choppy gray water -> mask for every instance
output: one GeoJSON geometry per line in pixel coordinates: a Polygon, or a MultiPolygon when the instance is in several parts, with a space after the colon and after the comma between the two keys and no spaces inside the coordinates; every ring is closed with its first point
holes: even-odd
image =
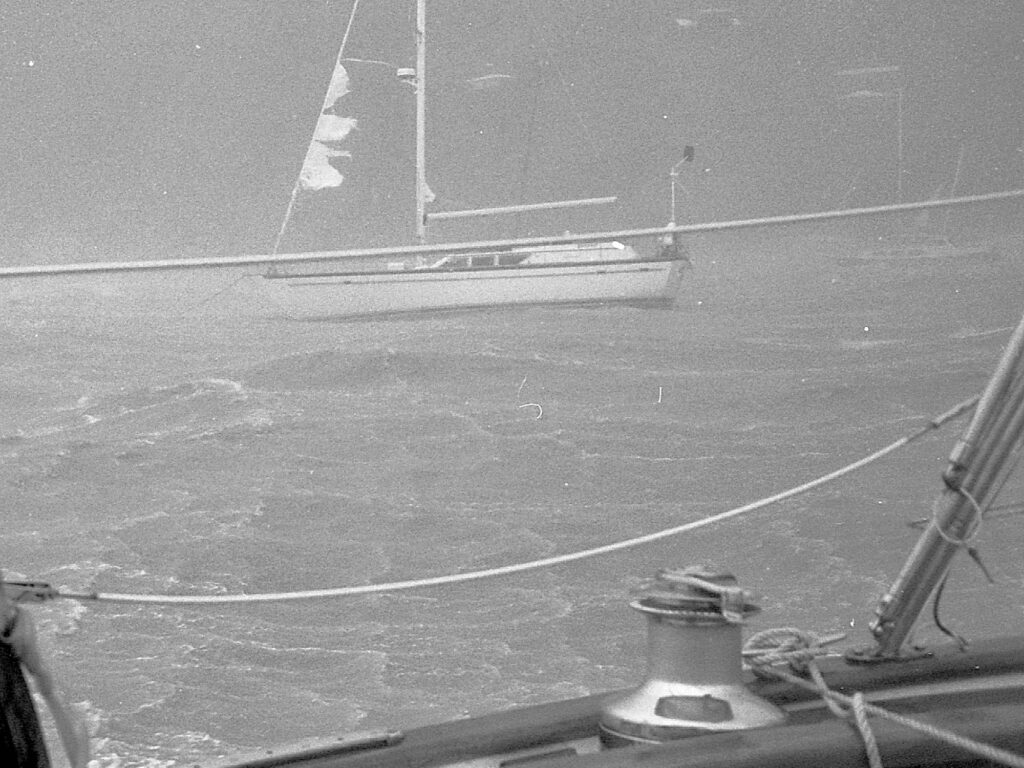
{"type": "MultiPolygon", "coordinates": [[[[409,579],[512,563],[604,544],[715,513],[813,478],[888,443],[981,388],[1024,304],[1020,240],[1007,240],[995,261],[843,265],[839,257],[863,245],[824,228],[811,235],[710,236],[695,247],[695,265],[674,310],[623,307],[472,312],[378,321],[308,323],[289,320],[261,301],[257,279],[218,273],[3,284],[0,361],[3,371],[0,567],[71,588],[118,592],[210,594],[283,591],[409,579]]],[[[97,766],[184,766],[243,750],[373,728],[397,728],[630,685],[643,671],[643,628],[623,600],[630,585],[660,566],[712,562],[764,593],[765,612],[754,628],[793,624],[815,630],[849,629],[851,645],[864,641],[869,614],[917,535],[905,522],[927,515],[955,430],[950,430],[820,492],[687,536],[557,569],[449,588],[354,599],[241,607],[179,608],[62,603],[35,608],[46,650],[71,698],[90,720],[97,766]]],[[[988,522],[978,545],[999,583],[989,588],[975,567],[960,563],[943,602],[948,623],[976,636],[1021,629],[1024,533],[1018,517],[988,522]]]]}

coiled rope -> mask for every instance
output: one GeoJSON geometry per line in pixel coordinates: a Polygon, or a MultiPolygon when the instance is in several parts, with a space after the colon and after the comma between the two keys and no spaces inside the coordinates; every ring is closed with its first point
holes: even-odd
{"type": "Polygon", "coordinates": [[[835,640],[836,636],[821,637],[794,628],[781,628],[756,633],[746,642],[743,654],[758,675],[775,677],[821,695],[831,712],[842,719],[852,718],[864,742],[869,764],[873,768],[882,768],[882,761],[876,740],[868,722],[868,715],[883,718],[990,761],[1015,768],[1024,768],[1024,757],[888,710],[866,702],[862,693],[856,691],[851,697],[841,694],[829,688],[815,662],[816,658],[829,652],[823,646],[835,640]],[[787,662],[795,669],[810,676],[810,680],[770,665],[787,662]]]}
{"type": "Polygon", "coordinates": [[[387,583],[297,591],[233,595],[164,595],[109,593],[57,590],[56,596],[70,599],[119,603],[137,603],[197,605],[273,602],[348,597],[454,584],[548,568],[629,549],[716,524],[794,497],[831,482],[866,466],[912,443],[968,411],[977,403],[979,396],[973,396],[929,421],[924,426],[863,458],[816,479],[748,504],[688,523],[629,539],[593,548],[531,561],[483,570],[387,583]]]}
{"type": "Polygon", "coordinates": [[[808,675],[831,713],[840,719],[848,719],[851,715],[864,744],[870,768],[884,768],[876,739],[868,721],[863,695],[859,692],[852,694],[850,709],[845,709],[825,693],[830,690],[816,662],[817,658],[829,652],[824,646],[845,638],[844,633],[828,636],[821,636],[792,627],[764,630],[750,637],[744,646],[743,655],[749,662],[753,672],[759,676],[779,676],[771,664],[788,663],[794,671],[808,675]]]}

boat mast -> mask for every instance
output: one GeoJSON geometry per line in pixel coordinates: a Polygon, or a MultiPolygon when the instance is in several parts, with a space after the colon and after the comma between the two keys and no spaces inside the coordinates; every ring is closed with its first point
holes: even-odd
{"type": "Polygon", "coordinates": [[[416,233],[417,243],[423,245],[426,240],[426,201],[425,197],[427,188],[425,169],[425,95],[426,41],[425,0],[417,0],[416,37],[416,195],[416,233]]]}

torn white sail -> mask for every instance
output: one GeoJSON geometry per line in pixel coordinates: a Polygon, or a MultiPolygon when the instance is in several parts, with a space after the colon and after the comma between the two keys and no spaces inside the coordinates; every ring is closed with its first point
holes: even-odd
{"type": "Polygon", "coordinates": [[[421,184],[421,194],[424,204],[430,204],[436,200],[436,196],[425,180],[421,184]]]}
{"type": "Polygon", "coordinates": [[[330,162],[332,158],[350,157],[351,153],[342,146],[348,134],[356,127],[356,118],[339,116],[338,111],[338,103],[348,92],[349,77],[343,65],[338,63],[333,73],[324,103],[300,172],[299,181],[302,189],[317,190],[340,186],[344,178],[343,174],[330,162]]]}

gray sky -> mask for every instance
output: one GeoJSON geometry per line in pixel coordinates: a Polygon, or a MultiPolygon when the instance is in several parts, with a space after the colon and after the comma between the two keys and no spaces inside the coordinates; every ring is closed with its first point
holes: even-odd
{"type": "MultiPolygon", "coordinates": [[[[688,143],[697,147],[697,162],[684,169],[680,220],[703,220],[892,201],[899,124],[903,123],[904,197],[921,198],[950,183],[961,145],[965,162],[958,192],[1000,189],[1024,183],[1021,153],[1024,4],[1016,2],[880,2],[736,0],[730,3],[654,0],[430,0],[429,180],[442,208],[473,207],[596,195],[619,195],[614,208],[553,216],[487,222],[490,228],[436,231],[435,238],[662,224],[668,219],[668,171],[688,143]],[[898,75],[836,76],[840,70],[898,65],[898,75]],[[699,10],[712,6],[732,10],[711,20],[699,10]]],[[[351,5],[348,0],[10,0],[0,6],[0,157],[0,241],[9,260],[30,261],[269,251],[310,138],[351,5]]],[[[344,108],[359,121],[341,189],[301,195],[285,250],[406,242],[412,231],[412,94],[385,65],[354,64],[344,108]]],[[[412,66],[412,0],[362,0],[347,52],[349,56],[412,66]]]]}

